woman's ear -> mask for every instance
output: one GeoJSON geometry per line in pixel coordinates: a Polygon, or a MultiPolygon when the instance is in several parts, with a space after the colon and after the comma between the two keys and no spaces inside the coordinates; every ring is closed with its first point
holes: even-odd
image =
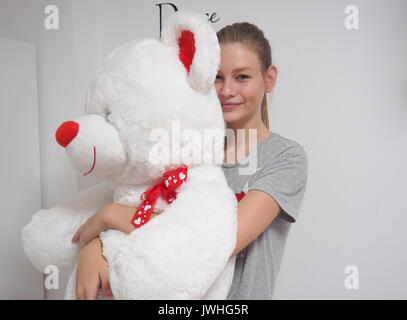
{"type": "Polygon", "coordinates": [[[163,27],[162,38],[163,43],[176,50],[178,61],[184,68],[189,85],[196,90],[205,93],[209,92],[213,87],[220,61],[220,48],[216,34],[212,27],[207,20],[207,16],[190,11],[179,10],[167,19],[163,27]]]}
{"type": "Polygon", "coordinates": [[[265,82],[266,92],[271,92],[276,84],[278,72],[276,67],[274,65],[270,65],[265,74],[265,82]]]}

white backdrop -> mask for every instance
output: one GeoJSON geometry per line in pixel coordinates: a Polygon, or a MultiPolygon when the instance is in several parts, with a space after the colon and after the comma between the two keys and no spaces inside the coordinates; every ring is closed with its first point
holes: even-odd
{"type": "Polygon", "coordinates": [[[0,168],[1,183],[0,188],[1,209],[0,238],[0,254],[1,258],[0,273],[0,299],[18,299],[23,297],[27,299],[41,299],[44,293],[42,284],[43,278],[27,260],[20,244],[20,229],[30,220],[32,213],[41,208],[41,188],[39,142],[39,130],[37,96],[35,47],[31,44],[18,41],[0,38],[0,102],[2,113],[0,120],[0,146],[2,162],[0,168]],[[4,108],[8,108],[7,113],[4,108]]]}
{"type": "MultiPolygon", "coordinates": [[[[216,31],[229,23],[246,20],[259,26],[270,40],[273,52],[273,62],[280,72],[269,107],[272,130],[303,145],[309,155],[309,180],[303,205],[298,221],[292,226],[273,299],[407,299],[407,257],[407,241],[404,230],[407,225],[406,187],[407,175],[407,63],[406,20],[407,4],[404,0],[383,1],[379,0],[329,1],[319,0],[209,1],[171,1],[180,9],[185,8],[212,15],[216,31]],[[359,10],[359,29],[349,31],[344,24],[347,5],[355,5],[359,10]],[[355,265],[359,272],[359,289],[347,289],[345,267],[355,265]]],[[[33,43],[37,49],[38,91],[42,206],[47,209],[95,182],[77,176],[64,153],[54,140],[54,133],[60,123],[82,115],[86,90],[104,56],[121,43],[142,37],[159,37],[159,1],[120,0],[52,1],[59,9],[59,30],[46,30],[44,26],[46,1],[0,0],[0,36],[33,43]]],[[[60,290],[47,290],[46,298],[59,298],[64,293],[60,290]]],[[[172,6],[162,5],[163,19],[173,12],[172,6]]],[[[7,158],[2,157],[1,166],[8,166],[7,158]]],[[[1,105],[2,114],[8,114],[7,106],[1,105]]]]}

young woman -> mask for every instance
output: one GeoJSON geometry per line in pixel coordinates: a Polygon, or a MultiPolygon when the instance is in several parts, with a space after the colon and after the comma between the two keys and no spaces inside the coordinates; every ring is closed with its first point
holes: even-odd
{"type": "MultiPolygon", "coordinates": [[[[252,24],[244,22],[226,26],[217,33],[221,49],[221,63],[215,83],[218,96],[221,103],[224,117],[232,141],[228,139],[225,145],[225,161],[223,169],[229,185],[239,197],[237,243],[232,256],[236,255],[236,263],[234,279],[227,299],[271,299],[290,226],[297,218],[304,194],[307,178],[307,157],[305,151],[299,144],[269,130],[266,93],[273,91],[277,78],[277,69],[272,63],[270,46],[262,31],[252,24]],[[252,154],[256,154],[256,169],[249,174],[242,173],[246,163],[251,159],[252,154]],[[250,142],[250,129],[254,129],[257,143],[253,146],[250,142]],[[238,139],[241,133],[245,139],[238,139]]],[[[133,232],[134,228],[129,222],[134,214],[135,207],[112,203],[101,209],[84,224],[73,237],[73,242],[80,241],[82,249],[79,258],[77,273],[77,295],[79,299],[95,299],[100,285],[105,295],[110,296],[108,265],[103,256],[101,243],[98,237],[100,232],[109,229],[117,229],[127,233],[133,232]]]]}

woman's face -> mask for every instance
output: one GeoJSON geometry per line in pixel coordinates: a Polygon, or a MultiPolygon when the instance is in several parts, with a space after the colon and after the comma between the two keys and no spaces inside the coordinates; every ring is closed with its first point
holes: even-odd
{"type": "Polygon", "coordinates": [[[215,85],[219,99],[221,103],[224,119],[226,123],[232,123],[238,121],[248,121],[257,115],[260,120],[260,112],[262,100],[265,92],[271,91],[270,82],[262,71],[261,63],[255,51],[240,43],[220,44],[221,52],[221,61],[219,70],[215,81],[215,85]]]}

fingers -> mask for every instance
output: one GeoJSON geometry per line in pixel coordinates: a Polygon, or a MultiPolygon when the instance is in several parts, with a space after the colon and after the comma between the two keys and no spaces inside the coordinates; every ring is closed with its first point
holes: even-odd
{"type": "Polygon", "coordinates": [[[83,224],[76,232],[73,237],[72,236],[71,242],[74,243],[78,241],[80,237],[80,234],[82,230],[83,224]]]}
{"type": "Polygon", "coordinates": [[[98,290],[100,285],[100,280],[98,279],[95,280],[87,283],[83,283],[77,279],[76,291],[76,295],[78,300],[95,300],[97,297],[98,290]]]}
{"type": "Polygon", "coordinates": [[[109,275],[108,270],[103,270],[103,272],[100,272],[100,282],[101,280],[103,294],[107,297],[111,297],[113,296],[112,293],[110,286],[109,275]]]}
{"type": "Polygon", "coordinates": [[[99,285],[95,285],[97,286],[91,286],[87,287],[86,292],[86,300],[96,300],[98,291],[99,285]]]}
{"type": "Polygon", "coordinates": [[[98,237],[100,232],[100,230],[97,225],[96,225],[93,223],[86,223],[80,233],[79,237],[80,245],[81,249],[85,247],[90,241],[98,237]]]}
{"type": "Polygon", "coordinates": [[[86,221],[76,232],[72,238],[70,242],[74,243],[79,241],[81,249],[85,247],[89,242],[99,236],[100,232],[104,231],[100,220],[101,220],[99,216],[93,216],[86,221]]]}
{"type": "Polygon", "coordinates": [[[110,285],[109,284],[109,269],[107,263],[102,254],[102,248],[100,240],[98,238],[91,241],[85,248],[81,250],[78,261],[78,264],[76,272],[76,292],[77,298],[81,300],[85,299],[89,300],[93,300],[97,298],[99,289],[102,284],[102,278],[103,280],[103,284],[106,294],[109,294],[110,285]]]}
{"type": "Polygon", "coordinates": [[[87,234],[86,232],[82,232],[80,235],[79,240],[80,244],[80,248],[83,249],[91,239],[88,239],[87,234]]]}
{"type": "Polygon", "coordinates": [[[84,294],[83,289],[79,280],[79,265],[76,271],[76,287],[75,285],[76,293],[76,298],[79,300],[83,300],[84,294]]]}
{"type": "Polygon", "coordinates": [[[81,249],[85,247],[89,242],[91,240],[98,236],[97,232],[87,220],[79,229],[78,229],[74,235],[71,240],[72,243],[80,242],[80,247],[81,249]]]}

